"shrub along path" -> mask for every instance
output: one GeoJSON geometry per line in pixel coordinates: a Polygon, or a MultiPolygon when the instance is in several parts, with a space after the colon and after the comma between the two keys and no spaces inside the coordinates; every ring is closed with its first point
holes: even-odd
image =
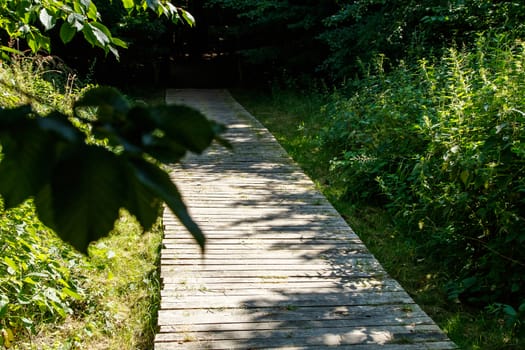
{"type": "Polygon", "coordinates": [[[271,134],[224,90],[168,90],[166,102],[187,104],[199,109],[210,118],[226,124],[229,130],[226,136],[234,146],[233,151],[217,146],[200,156],[189,156],[182,164],[173,167],[172,175],[179,186],[192,215],[207,236],[206,254],[202,255],[196,243],[168,210],[164,213],[165,235],[161,259],[162,290],[155,349],[322,349],[336,346],[352,349],[455,349],[454,345],[398,284],[388,275],[355,234],[309,179],[278,144],[271,134]]]}

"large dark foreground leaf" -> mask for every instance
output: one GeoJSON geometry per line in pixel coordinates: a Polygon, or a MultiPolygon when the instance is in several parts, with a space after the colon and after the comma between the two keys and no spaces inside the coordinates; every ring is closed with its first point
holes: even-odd
{"type": "Polygon", "coordinates": [[[205,237],[204,235],[198,226],[191,218],[176,186],[171,180],[166,172],[150,163],[142,160],[136,160],[133,165],[137,179],[142,185],[164,201],[181,222],[188,230],[192,235],[203,251],[205,246],[205,237]]]}
{"type": "Polygon", "coordinates": [[[100,238],[112,230],[115,221],[118,217],[120,208],[124,206],[125,202],[126,188],[123,181],[124,168],[123,163],[116,155],[102,148],[93,146],[82,148],[57,164],[52,174],[50,183],[37,195],[36,200],[37,210],[42,221],[49,227],[56,231],[61,238],[69,242],[78,249],[85,252],[89,243],[100,238]]]}
{"type": "Polygon", "coordinates": [[[201,230],[191,218],[179,192],[167,173],[162,169],[161,164],[177,162],[187,152],[201,153],[215,140],[228,147],[227,142],[218,136],[225,129],[197,111],[184,106],[164,106],[156,107],[134,106],[119,92],[112,88],[103,87],[90,90],[75,105],[75,115],[87,123],[92,131],[88,139],[64,114],[53,112],[44,118],[35,114],[28,106],[7,110],[0,110],[0,193],[6,208],[15,206],[30,198],[34,198],[40,219],[63,239],[81,251],[86,253],[89,243],[110,233],[122,207],[134,215],[145,229],[149,229],[157,219],[164,201],[204,250],[205,238],[201,230]],[[96,118],[83,118],[80,110],[94,107],[97,111],[96,118]],[[94,144],[103,144],[109,147],[103,147],[94,144]]]}

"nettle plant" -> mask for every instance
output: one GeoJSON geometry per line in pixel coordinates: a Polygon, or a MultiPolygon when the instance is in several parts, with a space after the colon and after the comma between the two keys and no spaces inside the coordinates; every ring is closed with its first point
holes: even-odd
{"type": "Polygon", "coordinates": [[[400,230],[419,243],[419,254],[446,270],[450,281],[447,291],[451,299],[482,305],[501,303],[510,306],[496,309],[507,312],[513,308],[517,317],[522,315],[524,299],[525,236],[523,210],[524,200],[525,114],[525,44],[503,35],[487,34],[478,38],[474,49],[462,51],[452,48],[437,61],[420,60],[419,64],[401,65],[386,74],[381,69],[359,82],[355,93],[349,99],[336,99],[325,108],[329,118],[323,140],[325,149],[337,150],[332,162],[332,174],[343,186],[349,198],[367,203],[376,201],[387,206],[400,230]]]}
{"type": "Polygon", "coordinates": [[[13,330],[25,329],[33,332],[37,323],[48,322],[64,318],[85,301],[86,295],[80,278],[76,277],[75,269],[84,264],[82,255],[71,249],[64,249],[61,241],[50,233],[37,219],[30,201],[9,211],[2,211],[0,219],[0,345],[8,347],[10,340],[14,339],[13,330]]]}

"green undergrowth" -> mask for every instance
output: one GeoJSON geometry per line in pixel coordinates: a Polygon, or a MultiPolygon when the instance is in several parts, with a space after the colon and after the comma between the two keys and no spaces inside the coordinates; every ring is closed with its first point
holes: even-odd
{"type": "MultiPolygon", "coordinates": [[[[89,256],[82,255],[61,240],[51,231],[38,221],[32,201],[28,201],[17,207],[6,211],[0,206],[0,349],[40,350],[91,349],[151,349],[156,329],[156,316],[159,303],[159,283],[158,266],[161,238],[161,220],[146,233],[129,213],[122,211],[114,229],[109,236],[91,245],[88,250],[89,256]]],[[[0,77],[3,87],[0,97],[0,106],[5,108],[36,101],[36,108],[44,111],[53,107],[69,115],[71,102],[81,94],[86,85],[78,80],[74,73],[63,66],[58,59],[37,57],[16,59],[10,64],[4,63],[0,68],[0,77]]]]}
{"type": "Polygon", "coordinates": [[[348,82],[343,88],[332,92],[300,92],[277,88],[270,92],[233,90],[235,98],[264,124],[313,180],[387,270],[413,297],[461,349],[522,349],[525,345],[523,328],[525,309],[523,295],[523,188],[523,117],[525,89],[522,72],[524,67],[522,43],[509,41],[501,36],[481,38],[472,51],[451,49],[441,58],[391,67],[380,58],[361,79],[348,82]],[[473,243],[469,238],[470,234],[477,238],[473,243]]]}
{"type": "Polygon", "coordinates": [[[92,245],[89,249],[89,257],[79,254],[40,224],[35,215],[31,203],[26,203],[21,207],[3,212],[0,220],[1,236],[0,266],[1,278],[0,296],[3,303],[1,326],[3,333],[3,345],[12,349],[150,349],[156,329],[155,317],[158,304],[159,279],[157,271],[158,249],[160,242],[160,229],[143,234],[139,226],[129,214],[123,213],[111,235],[92,245]]]}

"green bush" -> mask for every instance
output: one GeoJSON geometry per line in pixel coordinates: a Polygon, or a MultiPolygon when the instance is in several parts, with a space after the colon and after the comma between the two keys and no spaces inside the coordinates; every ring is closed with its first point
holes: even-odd
{"type": "Polygon", "coordinates": [[[513,31],[518,37],[523,36],[525,12],[525,5],[521,2],[510,0],[491,1],[485,0],[444,1],[438,0],[417,1],[413,0],[354,0],[352,1],[338,1],[331,15],[324,18],[323,22],[324,26],[318,32],[318,38],[329,47],[330,52],[325,58],[322,67],[327,73],[338,79],[345,79],[355,75],[359,59],[367,61],[373,58],[376,54],[381,53],[393,60],[400,60],[408,57],[426,55],[433,52],[441,52],[442,48],[452,43],[470,46],[475,40],[478,32],[489,30],[503,32],[513,31]]]}
{"type": "MultiPolygon", "coordinates": [[[[36,325],[45,322],[55,322],[62,319],[73,313],[75,306],[81,305],[85,298],[82,286],[82,278],[74,273],[84,262],[84,258],[66,245],[40,223],[36,217],[32,204],[28,202],[17,208],[7,211],[0,212],[0,329],[14,331],[15,335],[22,330],[34,331],[36,325]]],[[[0,345],[6,340],[0,334],[0,345]]]]}
{"type": "Polygon", "coordinates": [[[496,302],[506,303],[519,308],[525,288],[525,229],[523,216],[525,184],[525,44],[521,41],[512,41],[501,35],[480,36],[473,51],[449,50],[441,59],[434,62],[423,60],[418,64],[398,66],[387,74],[382,69],[384,62],[378,63],[376,70],[353,86],[352,98],[343,99],[337,94],[325,110],[330,121],[323,136],[325,149],[335,150],[332,165],[332,177],[344,186],[348,199],[369,201],[378,199],[386,204],[401,229],[420,242],[420,254],[442,265],[450,274],[449,296],[485,305],[496,302]]]}
{"type": "MultiPolygon", "coordinates": [[[[32,201],[28,201],[16,208],[5,210],[0,204],[0,345],[7,345],[22,332],[34,332],[38,324],[61,321],[72,314],[76,307],[85,302],[85,292],[82,286],[84,277],[76,271],[85,264],[85,258],[64,243],[38,221],[32,201]]],[[[11,108],[33,100],[35,109],[42,112],[55,108],[67,113],[68,105],[79,91],[72,75],[68,75],[68,70],[63,70],[60,60],[50,57],[15,57],[10,64],[4,64],[0,69],[0,80],[3,92],[0,96],[0,107],[11,108]],[[64,91],[59,91],[60,86],[64,91]]]]}
{"type": "Polygon", "coordinates": [[[323,108],[329,122],[322,136],[325,149],[338,151],[331,162],[333,181],[342,185],[346,197],[350,200],[365,201],[369,203],[382,203],[394,199],[403,192],[389,193],[379,186],[377,178],[386,174],[397,174],[400,178],[390,181],[397,181],[399,186],[404,186],[414,158],[424,150],[426,143],[419,136],[416,129],[412,127],[417,120],[422,118],[425,86],[423,82],[418,82],[417,72],[403,64],[387,75],[383,69],[384,57],[380,56],[375,65],[373,71],[367,73],[367,79],[354,81],[347,89],[355,90],[351,98],[345,99],[341,93],[332,94],[332,102],[323,108]]]}

